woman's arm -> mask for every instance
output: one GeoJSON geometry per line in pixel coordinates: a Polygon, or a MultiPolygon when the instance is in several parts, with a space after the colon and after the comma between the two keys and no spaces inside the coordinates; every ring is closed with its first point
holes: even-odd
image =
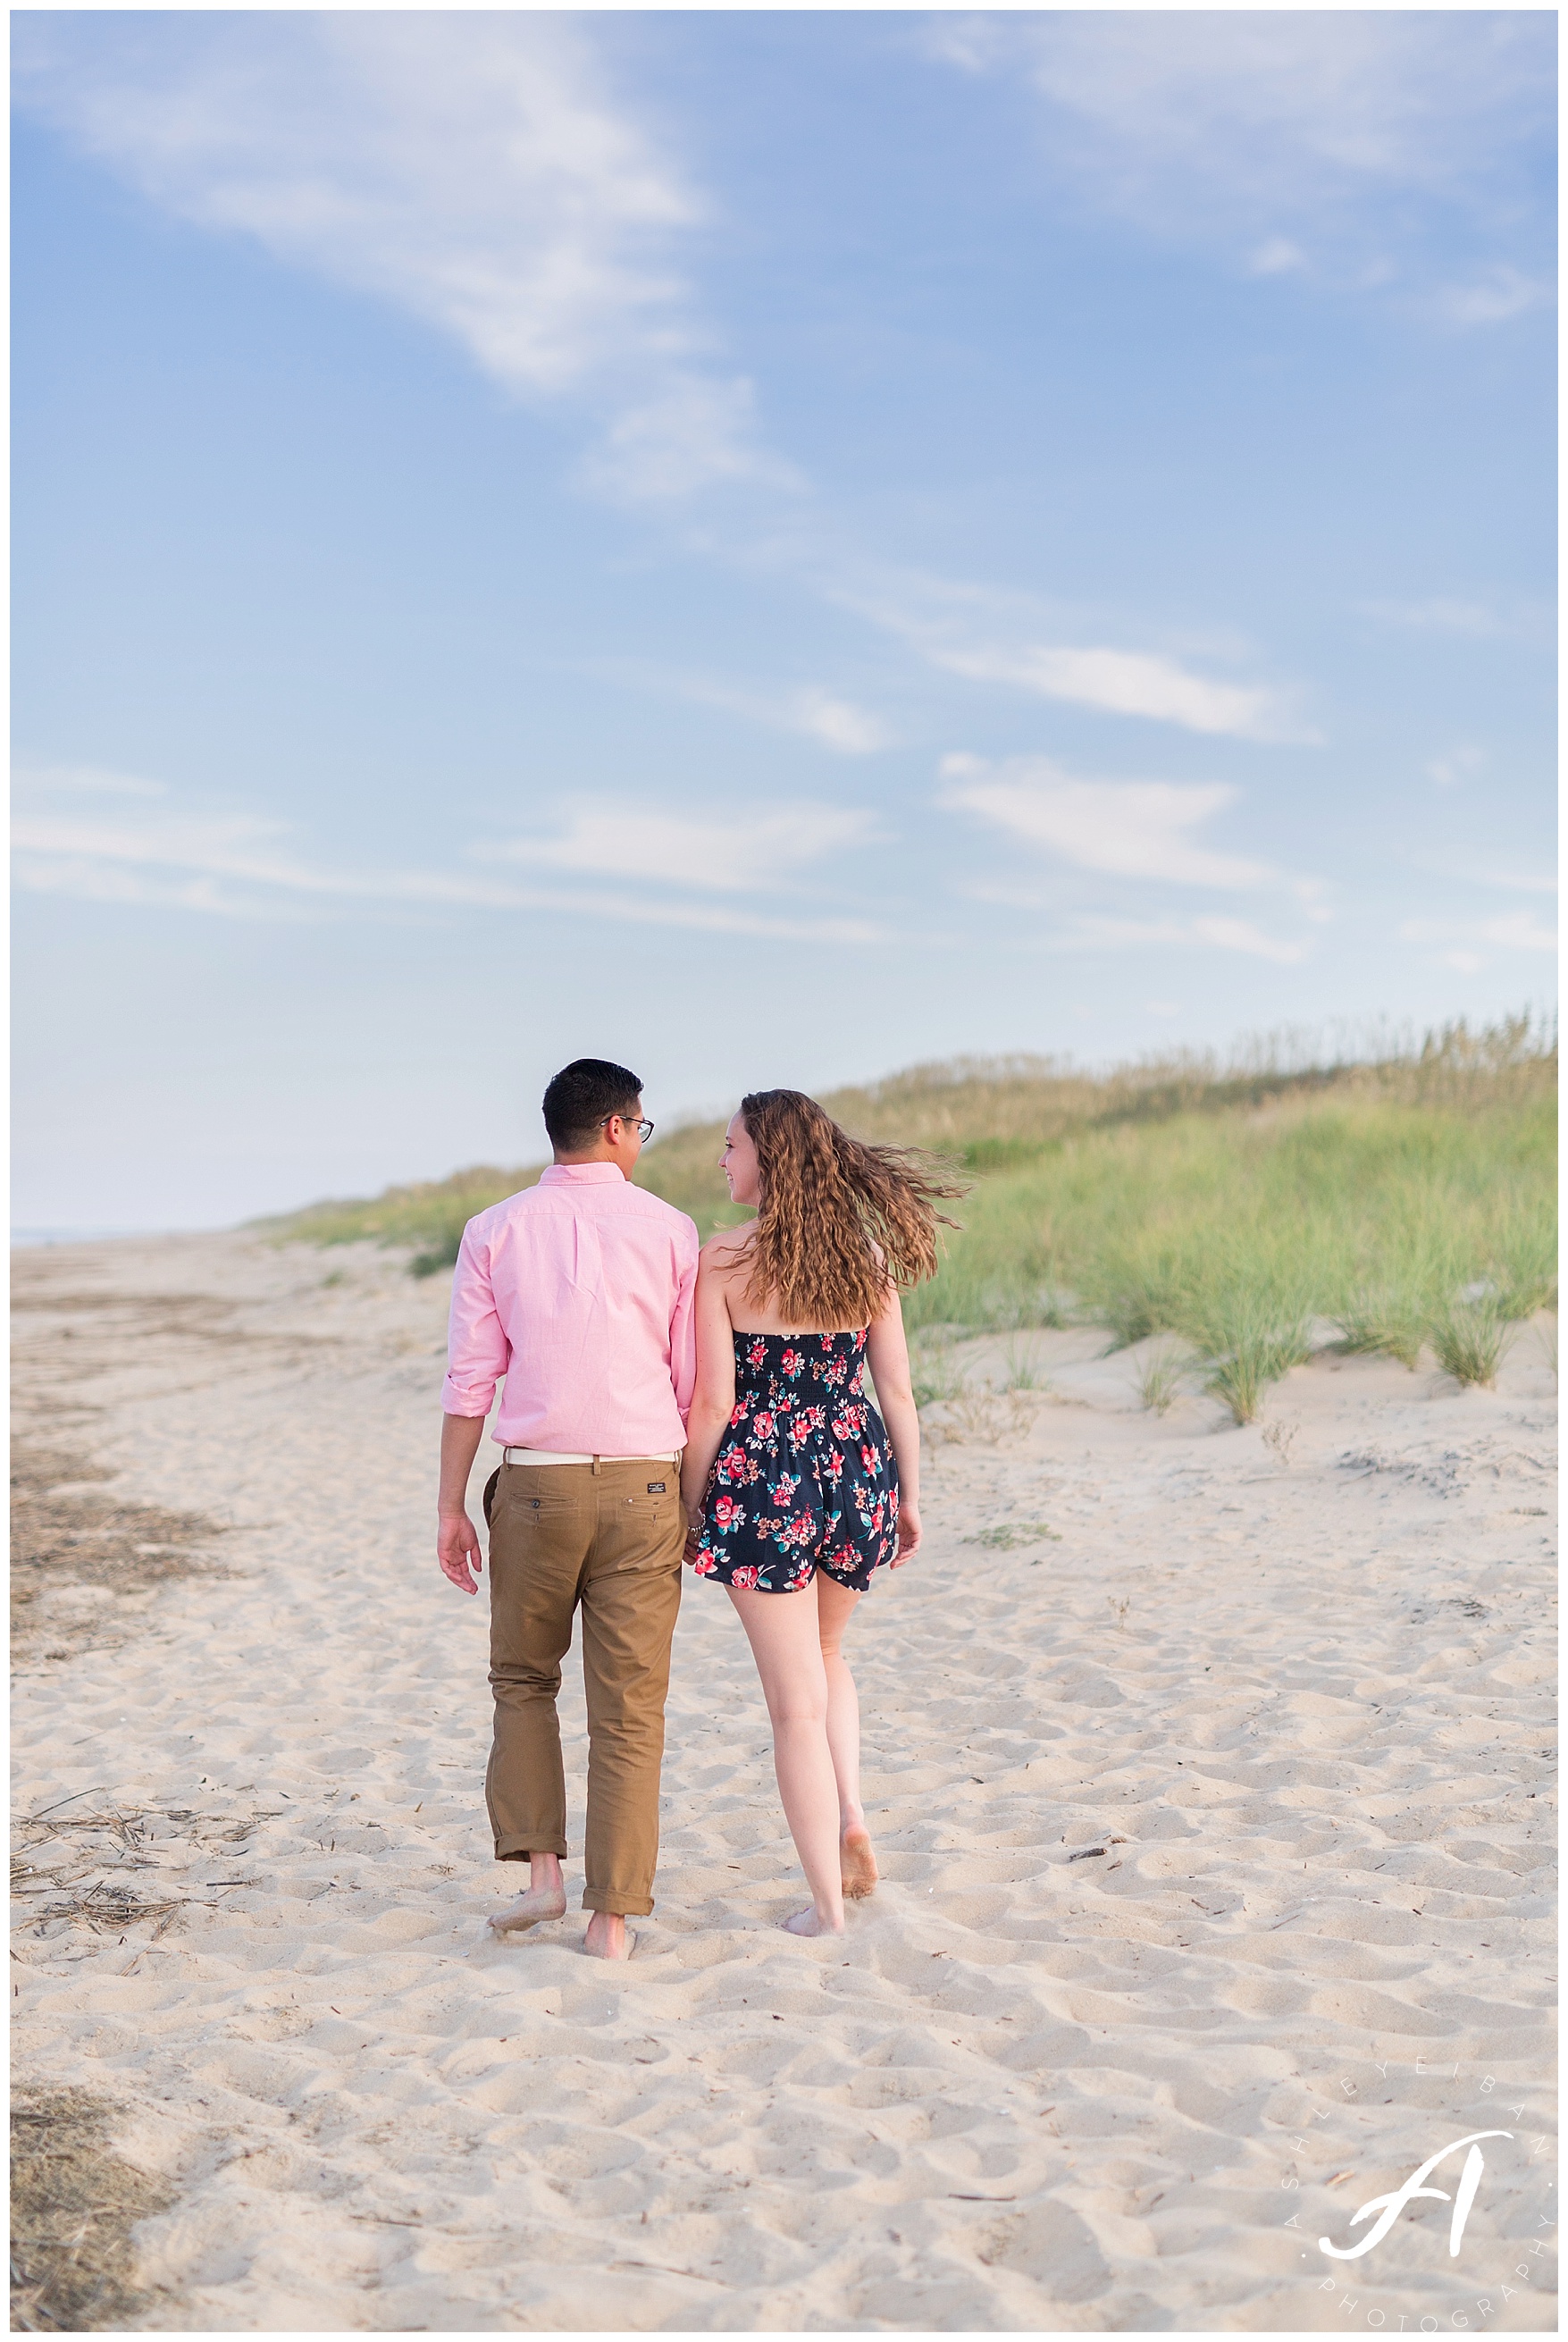
{"type": "Polygon", "coordinates": [[[913,1556],[923,1539],[919,1506],[920,1435],[900,1302],[896,1289],[889,1286],[886,1305],[868,1330],[867,1355],[878,1405],[888,1432],[901,1484],[896,1566],[913,1556]]]}
{"type": "Polygon", "coordinates": [[[689,1526],[694,1525],[703,1501],[712,1467],[728,1426],[735,1398],[734,1337],[727,1301],[727,1246],[717,1252],[711,1242],[699,1259],[695,1301],[696,1377],[688,1420],[681,1477],[681,1496],[689,1526]]]}

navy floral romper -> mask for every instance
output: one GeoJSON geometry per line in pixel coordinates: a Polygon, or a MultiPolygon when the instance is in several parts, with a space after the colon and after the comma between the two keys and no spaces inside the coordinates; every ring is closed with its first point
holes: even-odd
{"type": "Polygon", "coordinates": [[[819,1567],[845,1586],[864,1593],[875,1570],[895,1554],[899,1496],[896,1469],[880,1416],[865,1396],[863,1379],[866,1330],[788,1336],[735,1333],[736,1401],[709,1479],[699,1547],[692,1565],[697,1574],[734,1586],[777,1593],[804,1587],[819,1567]]]}

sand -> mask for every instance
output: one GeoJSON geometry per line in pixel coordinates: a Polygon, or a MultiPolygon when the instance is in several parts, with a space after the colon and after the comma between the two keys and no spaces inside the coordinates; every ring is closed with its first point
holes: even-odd
{"type": "MultiPolygon", "coordinates": [[[[208,1573],[130,1586],[61,1583],[24,1642],[14,1741],[27,1851],[13,1973],[18,2080],[114,2100],[116,2147],[173,2197],[135,2231],[150,2329],[1401,2330],[1553,2327],[1551,1857],[1554,1373],[1539,1326],[1521,1334],[1492,1393],[1381,1361],[1318,1356],[1271,1395],[1275,1446],[1190,1396],[1156,1418],[1134,1396],[1138,1353],[1105,1358],[1092,1331],[969,1346],[972,1380],[1024,1366],[1051,1385],[963,1406],[929,1463],[926,1550],[864,1604],[852,1631],[882,1885],[835,1943],[791,1940],[775,1925],[801,1899],[771,1777],[766,1719],[740,1629],[721,1593],[688,1580],[675,1645],[658,1905],[624,1969],[583,1956],[581,1913],[506,1943],[482,1927],[517,1881],[491,1862],[483,1804],[485,1613],[438,1576],[430,1534],[445,1285],[366,1247],[324,1254],[230,1236],[81,1246],[19,1256],[19,1413],[28,1438],[108,1471],[111,1498],[219,1523],[208,1573]],[[1445,2201],[1415,2204],[1364,2257],[1335,2262],[1354,2210],[1454,2139],[1495,2129],[1457,2260],[1445,2201]]],[[[584,1738],[573,1660],[563,1710],[577,1827],[584,1738]]]]}

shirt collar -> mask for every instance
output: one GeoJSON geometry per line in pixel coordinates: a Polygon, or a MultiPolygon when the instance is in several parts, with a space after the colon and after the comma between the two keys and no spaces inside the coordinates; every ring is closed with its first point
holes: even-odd
{"type": "Polygon", "coordinates": [[[554,1164],[542,1170],[539,1185],[549,1184],[624,1182],[624,1176],[617,1165],[607,1161],[592,1161],[574,1164],[554,1164]]]}

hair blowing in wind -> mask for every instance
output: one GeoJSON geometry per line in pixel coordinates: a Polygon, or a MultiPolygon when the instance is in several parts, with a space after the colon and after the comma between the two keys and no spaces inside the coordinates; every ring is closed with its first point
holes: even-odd
{"type": "Polygon", "coordinates": [[[860,1326],[875,1319],[883,1306],[889,1284],[909,1287],[934,1275],[937,1266],[936,1226],[958,1226],[934,1206],[966,1192],[935,1159],[918,1151],[854,1141],[811,1097],[791,1089],[774,1089],[744,1096],[740,1110],[758,1156],[762,1182],[761,1205],[747,1246],[751,1267],[747,1295],[761,1306],[771,1293],[782,1315],[804,1326],[860,1326]]]}

